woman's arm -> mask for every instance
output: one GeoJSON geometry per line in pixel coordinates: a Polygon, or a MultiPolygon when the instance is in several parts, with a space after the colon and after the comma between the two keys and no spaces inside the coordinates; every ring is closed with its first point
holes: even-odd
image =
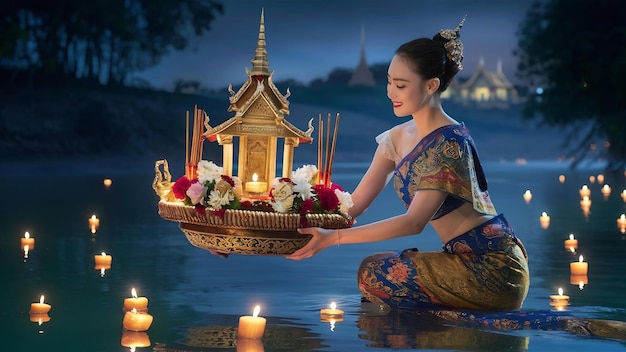
{"type": "Polygon", "coordinates": [[[313,236],[306,246],[286,257],[290,259],[298,260],[310,257],[330,246],[336,244],[362,243],[380,241],[420,233],[446,198],[447,193],[436,190],[421,190],[416,192],[407,211],[403,214],[369,224],[346,229],[337,230],[317,228],[303,228],[298,231],[303,234],[309,234],[313,236]]]}

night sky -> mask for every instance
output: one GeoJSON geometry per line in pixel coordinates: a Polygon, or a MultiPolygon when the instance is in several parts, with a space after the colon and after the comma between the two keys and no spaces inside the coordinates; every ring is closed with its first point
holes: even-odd
{"type": "Polygon", "coordinates": [[[459,74],[469,76],[482,57],[488,70],[495,70],[498,60],[502,60],[503,70],[510,80],[515,82],[516,60],[512,52],[517,44],[516,31],[532,0],[475,0],[471,1],[461,0],[422,1],[414,0],[372,0],[346,1],[315,0],[303,1],[277,0],[222,0],[225,12],[213,22],[211,30],[202,37],[190,37],[190,45],[185,52],[174,52],[163,59],[159,65],[136,75],[147,80],[156,88],[171,89],[176,79],[197,80],[205,88],[219,88],[243,82],[246,78],[244,68],[250,68],[258,36],[261,8],[265,11],[266,38],[270,70],[275,70],[274,81],[292,78],[307,84],[314,78],[325,78],[335,67],[355,68],[359,60],[362,25],[365,29],[366,58],[369,64],[389,62],[396,48],[403,43],[418,37],[430,37],[443,28],[454,28],[467,13],[467,19],[461,33],[465,48],[464,71],[459,74]]]}

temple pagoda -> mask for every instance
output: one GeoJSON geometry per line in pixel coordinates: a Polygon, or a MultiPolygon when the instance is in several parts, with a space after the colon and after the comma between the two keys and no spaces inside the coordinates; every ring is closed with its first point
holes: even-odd
{"type": "Polygon", "coordinates": [[[238,152],[238,176],[244,185],[253,182],[265,185],[264,190],[259,188],[260,193],[266,192],[268,184],[276,177],[276,156],[279,138],[284,138],[282,166],[282,177],[291,177],[294,148],[301,143],[311,143],[313,128],[311,118],[306,131],[302,131],[286,120],[285,115],[289,115],[289,89],[284,96],[273,83],[272,78],[274,71],[270,72],[265,38],[264,12],[262,10],[257,45],[252,63],[252,70],[245,69],[248,78],[237,93],[229,86],[230,98],[228,111],[236,113],[233,117],[214,127],[210,126],[207,119],[205,123],[206,132],[202,134],[210,141],[217,141],[223,148],[223,168],[224,174],[233,176],[234,148],[234,137],[238,137],[239,141],[238,152]]]}

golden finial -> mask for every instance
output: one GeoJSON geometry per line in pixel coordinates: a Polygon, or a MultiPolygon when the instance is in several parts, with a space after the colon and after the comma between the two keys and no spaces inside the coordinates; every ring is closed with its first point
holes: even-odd
{"type": "Polygon", "coordinates": [[[269,63],[267,59],[267,54],[265,38],[264,11],[264,9],[262,9],[260,22],[260,26],[257,47],[255,51],[255,55],[253,60],[251,61],[252,65],[252,70],[250,74],[253,76],[259,75],[260,76],[269,76],[269,63]]]}

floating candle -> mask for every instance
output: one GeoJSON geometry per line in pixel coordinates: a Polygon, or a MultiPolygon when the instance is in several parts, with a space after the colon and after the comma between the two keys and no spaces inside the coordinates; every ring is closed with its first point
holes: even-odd
{"type": "Polygon", "coordinates": [[[570,234],[568,239],[564,241],[564,246],[566,250],[573,252],[575,252],[578,247],[578,240],[575,239],[573,234],[570,234]]]}
{"type": "Polygon", "coordinates": [[[325,308],[321,309],[320,314],[321,318],[327,318],[325,319],[332,318],[343,318],[344,314],[344,311],[336,308],[337,306],[335,302],[331,302],[330,307],[331,308],[325,308]]]}
{"type": "Polygon", "coordinates": [[[29,233],[30,232],[25,232],[24,237],[20,239],[21,247],[22,248],[23,248],[28,245],[28,248],[31,252],[34,248],[35,244],[35,238],[31,237],[29,233]]]}
{"type": "Polygon", "coordinates": [[[621,194],[621,197],[625,203],[626,201],[626,189],[624,189],[621,194]]]}
{"type": "Polygon", "coordinates": [[[541,216],[540,217],[540,224],[542,228],[546,229],[549,227],[550,223],[550,216],[548,216],[546,212],[542,212],[541,216]]]}
{"type": "Polygon", "coordinates": [[[123,325],[124,329],[134,331],[145,331],[149,329],[153,321],[153,317],[149,314],[144,312],[138,312],[134,307],[131,311],[127,311],[124,316],[123,321],[123,325]]]}
{"type": "Polygon", "coordinates": [[[95,264],[96,266],[105,267],[108,269],[110,268],[112,261],[112,256],[107,254],[103,252],[99,255],[94,255],[95,264]]]}
{"type": "Polygon", "coordinates": [[[550,305],[552,306],[557,310],[563,310],[569,305],[569,301],[570,297],[566,295],[563,294],[563,289],[559,287],[557,295],[550,295],[550,305]]]}
{"type": "Polygon", "coordinates": [[[239,320],[238,330],[238,337],[243,338],[258,339],[263,337],[266,324],[266,319],[257,315],[260,313],[260,307],[258,304],[254,309],[253,316],[241,316],[239,320]]]}
{"type": "Polygon", "coordinates": [[[532,197],[532,194],[530,190],[526,190],[523,195],[523,197],[525,201],[527,204],[531,201],[532,197]]]}
{"type": "Polygon", "coordinates": [[[621,215],[617,220],[617,226],[619,230],[620,230],[622,234],[626,233],[626,216],[625,214],[621,214],[621,215]]]}
{"type": "Polygon", "coordinates": [[[42,325],[43,323],[48,322],[51,320],[50,316],[46,313],[30,313],[29,316],[30,321],[33,322],[38,323],[38,325],[42,325]]]}
{"type": "Polygon", "coordinates": [[[129,311],[134,309],[140,312],[147,311],[148,303],[148,299],[145,297],[138,297],[135,288],[131,288],[131,295],[132,297],[124,299],[124,311],[129,311]]]}
{"type": "Polygon", "coordinates": [[[579,191],[580,197],[582,198],[586,197],[590,197],[590,195],[591,191],[587,185],[583,185],[579,191]]]}
{"type": "Polygon", "coordinates": [[[91,233],[96,233],[100,223],[100,219],[97,218],[95,214],[88,219],[88,222],[91,233]]]}
{"type": "Polygon", "coordinates": [[[577,262],[571,262],[570,265],[570,274],[573,275],[587,275],[588,271],[588,263],[583,261],[583,257],[581,254],[579,257],[579,261],[577,262]]]}
{"type": "Polygon", "coordinates": [[[41,295],[39,303],[35,302],[31,303],[30,309],[30,313],[33,314],[42,314],[47,313],[51,310],[51,305],[44,303],[44,295],[41,295]]]}
{"type": "Polygon", "coordinates": [[[564,183],[566,179],[565,176],[566,175],[560,175],[559,177],[559,181],[560,183],[564,183]]]}
{"type": "Polygon", "coordinates": [[[151,346],[151,342],[149,337],[147,333],[143,331],[131,331],[123,330],[121,338],[121,345],[125,347],[130,347],[132,350],[138,347],[147,347],[151,346]]]}
{"type": "Polygon", "coordinates": [[[112,184],[112,180],[108,178],[107,178],[103,180],[103,183],[106,188],[109,188],[112,184]]]}
{"type": "Polygon", "coordinates": [[[604,183],[604,179],[605,179],[603,174],[598,174],[596,178],[596,179],[598,182],[599,183],[604,183]]]}
{"type": "Polygon", "coordinates": [[[589,181],[591,184],[595,183],[596,179],[594,175],[590,175],[592,176],[589,176],[589,181]]]}
{"type": "Polygon", "coordinates": [[[607,184],[605,184],[601,189],[601,193],[602,193],[605,199],[609,197],[611,193],[611,189],[609,185],[607,184]]]}

